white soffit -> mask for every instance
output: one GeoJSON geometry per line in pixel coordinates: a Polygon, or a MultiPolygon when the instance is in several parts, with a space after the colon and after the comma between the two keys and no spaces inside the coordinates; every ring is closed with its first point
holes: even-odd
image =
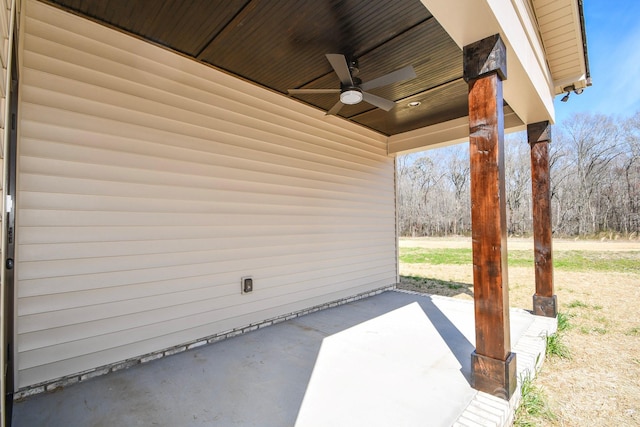
{"type": "MultiPolygon", "coordinates": [[[[528,0],[420,0],[460,48],[495,34],[500,34],[507,49],[507,78],[503,86],[503,96],[513,111],[505,112],[505,128],[509,131],[523,130],[525,124],[549,120],[553,122],[555,115],[553,103],[553,83],[537,28],[535,17],[528,0]]],[[[395,135],[389,138],[389,155],[448,145],[468,139],[468,118],[465,117],[403,134],[395,135]]]]}
{"type": "Polygon", "coordinates": [[[500,34],[507,48],[507,79],[504,83],[504,98],[524,123],[533,123],[546,120],[553,120],[554,116],[553,98],[551,76],[544,59],[542,46],[536,31],[535,19],[532,15],[525,0],[422,0],[423,3],[452,38],[461,48],[465,46],[495,34],[500,34]]]}
{"type": "Polygon", "coordinates": [[[539,27],[540,34],[545,48],[548,63],[553,79],[555,88],[555,94],[565,92],[564,88],[568,86],[575,86],[575,88],[583,88],[590,84],[585,57],[583,34],[579,8],[577,0],[532,0],[539,27]]]}

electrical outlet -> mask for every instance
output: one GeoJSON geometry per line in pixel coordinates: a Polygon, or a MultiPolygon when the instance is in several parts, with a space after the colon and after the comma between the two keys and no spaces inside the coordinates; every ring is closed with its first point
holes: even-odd
{"type": "Polygon", "coordinates": [[[253,291],[253,278],[249,276],[241,278],[241,290],[243,294],[245,293],[249,293],[253,291]]]}

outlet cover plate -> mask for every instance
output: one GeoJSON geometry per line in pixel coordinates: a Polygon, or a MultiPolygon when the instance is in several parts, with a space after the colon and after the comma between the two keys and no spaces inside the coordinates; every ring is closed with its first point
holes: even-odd
{"type": "Polygon", "coordinates": [[[246,277],[242,277],[241,280],[241,290],[243,294],[247,293],[251,293],[253,290],[253,279],[250,275],[246,277]]]}

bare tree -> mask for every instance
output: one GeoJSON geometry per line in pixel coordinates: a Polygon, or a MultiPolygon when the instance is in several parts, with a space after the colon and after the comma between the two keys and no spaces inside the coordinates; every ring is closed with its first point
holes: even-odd
{"type": "MultiPolygon", "coordinates": [[[[413,236],[449,234],[460,223],[464,223],[464,220],[458,221],[455,211],[455,191],[452,191],[448,180],[452,159],[456,159],[462,169],[460,173],[467,182],[466,186],[468,189],[468,154],[465,160],[461,150],[428,151],[419,155],[399,156],[398,161],[398,216],[400,234],[413,236]]],[[[460,188],[461,193],[466,190],[460,188]]]]}
{"type": "Polygon", "coordinates": [[[565,142],[568,146],[575,173],[572,183],[579,197],[575,198],[575,205],[578,210],[578,225],[577,234],[594,233],[601,231],[598,222],[599,214],[603,208],[601,194],[602,184],[608,176],[609,167],[619,154],[620,134],[619,128],[610,117],[602,115],[580,114],[573,117],[565,127],[566,138],[565,142]]]}
{"type": "Polygon", "coordinates": [[[530,218],[531,207],[530,148],[526,139],[526,135],[521,133],[510,137],[505,141],[505,181],[507,213],[507,229],[509,234],[522,234],[531,230],[531,223],[530,218]]]}
{"type": "MultiPolygon", "coordinates": [[[[640,112],[625,120],[594,114],[576,115],[560,126],[554,126],[554,137],[550,147],[551,191],[554,233],[564,235],[592,235],[605,232],[637,236],[640,226],[640,112]]],[[[456,146],[398,157],[397,166],[399,231],[403,235],[429,235],[464,234],[470,232],[469,157],[467,143],[456,146]]],[[[510,234],[529,233],[531,228],[530,150],[525,133],[510,135],[505,142],[505,177],[508,230],[510,234]]]]}
{"type": "Polygon", "coordinates": [[[455,235],[467,231],[470,224],[470,218],[467,211],[463,212],[463,206],[468,208],[469,202],[469,197],[468,193],[469,189],[470,170],[469,151],[467,146],[464,147],[458,146],[452,149],[446,173],[454,189],[454,209],[452,221],[452,228],[451,232],[455,235]]]}
{"type": "Polygon", "coordinates": [[[627,120],[625,124],[625,149],[623,155],[623,164],[622,168],[624,175],[625,188],[626,192],[623,202],[625,208],[624,228],[627,233],[636,232],[640,229],[640,111],[627,120]]]}

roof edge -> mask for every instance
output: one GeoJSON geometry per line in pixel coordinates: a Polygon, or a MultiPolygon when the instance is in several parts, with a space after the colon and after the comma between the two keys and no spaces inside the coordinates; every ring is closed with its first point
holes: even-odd
{"type": "Polygon", "coordinates": [[[580,21],[583,50],[584,59],[585,65],[585,73],[587,81],[587,86],[591,86],[591,79],[589,62],[588,55],[587,38],[586,31],[586,27],[584,15],[584,0],[577,0],[578,4],[579,17],[580,21]]]}

